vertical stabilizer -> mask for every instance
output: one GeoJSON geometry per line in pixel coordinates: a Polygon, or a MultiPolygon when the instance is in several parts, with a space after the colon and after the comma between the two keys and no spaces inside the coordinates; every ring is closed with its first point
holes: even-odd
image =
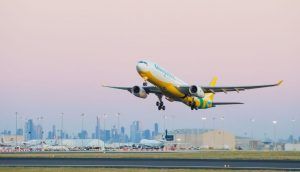
{"type": "MultiPolygon", "coordinates": [[[[218,79],[217,77],[214,77],[210,83],[209,86],[213,87],[216,86],[216,83],[218,79]]],[[[205,96],[206,97],[210,100],[213,101],[214,95],[216,94],[212,93],[206,93],[205,96]]]]}

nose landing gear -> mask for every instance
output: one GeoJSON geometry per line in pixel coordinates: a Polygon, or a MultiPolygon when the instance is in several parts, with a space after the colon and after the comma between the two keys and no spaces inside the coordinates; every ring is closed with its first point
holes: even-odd
{"type": "Polygon", "coordinates": [[[143,86],[147,86],[148,85],[146,80],[145,82],[144,80],[143,85],[143,86]]]}
{"type": "Polygon", "coordinates": [[[159,99],[160,100],[156,102],[156,106],[158,107],[158,110],[165,110],[166,108],[162,100],[162,95],[157,95],[159,99]]]}

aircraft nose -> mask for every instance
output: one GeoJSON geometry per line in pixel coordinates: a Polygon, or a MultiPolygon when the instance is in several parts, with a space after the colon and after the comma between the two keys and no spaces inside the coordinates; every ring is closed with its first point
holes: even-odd
{"type": "Polygon", "coordinates": [[[146,72],[147,70],[147,65],[144,63],[138,63],[136,67],[137,71],[140,73],[146,72]]]}

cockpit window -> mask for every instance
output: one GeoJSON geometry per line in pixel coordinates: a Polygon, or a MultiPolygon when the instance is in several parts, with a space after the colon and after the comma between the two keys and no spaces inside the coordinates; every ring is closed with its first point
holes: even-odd
{"type": "Polygon", "coordinates": [[[148,65],[148,63],[144,61],[139,61],[139,63],[142,63],[148,65]]]}

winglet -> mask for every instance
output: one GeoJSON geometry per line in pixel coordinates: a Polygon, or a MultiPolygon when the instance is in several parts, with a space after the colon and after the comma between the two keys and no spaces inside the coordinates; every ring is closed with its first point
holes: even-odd
{"type": "Polygon", "coordinates": [[[283,82],[283,80],[280,80],[276,85],[278,86],[282,84],[283,82]]]}
{"type": "Polygon", "coordinates": [[[218,79],[216,76],[215,76],[210,83],[210,86],[214,87],[215,86],[218,79]]]}

